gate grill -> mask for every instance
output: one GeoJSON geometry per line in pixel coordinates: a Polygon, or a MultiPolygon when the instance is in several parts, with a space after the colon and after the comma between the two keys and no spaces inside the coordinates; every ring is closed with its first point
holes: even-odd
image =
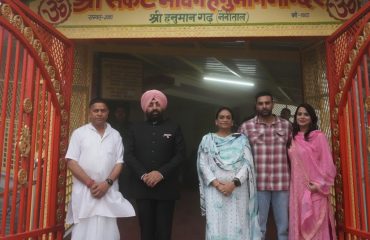
{"type": "Polygon", "coordinates": [[[317,110],[317,114],[319,119],[320,128],[326,135],[329,139],[331,137],[330,120],[329,101],[328,86],[326,73],[325,54],[324,50],[325,48],[323,42],[302,51],[302,63],[303,81],[303,85],[304,101],[312,105],[317,110]]]}
{"type": "Polygon", "coordinates": [[[73,55],[73,48],[71,43],[53,30],[37,16],[28,10],[28,8],[17,0],[0,0],[0,103],[1,107],[0,120],[0,174],[0,239],[61,239],[64,228],[66,166],[63,158],[67,147],[69,116],[73,55]]]}
{"type": "Polygon", "coordinates": [[[338,173],[336,179],[336,201],[337,205],[336,216],[340,239],[370,239],[370,140],[370,104],[369,69],[370,7],[369,1],[353,18],[334,33],[326,42],[330,104],[331,110],[332,140],[338,173]]]}

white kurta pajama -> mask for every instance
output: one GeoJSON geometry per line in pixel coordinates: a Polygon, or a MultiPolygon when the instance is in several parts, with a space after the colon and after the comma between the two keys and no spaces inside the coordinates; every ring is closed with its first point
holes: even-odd
{"type": "MultiPolygon", "coordinates": [[[[116,219],[118,217],[129,217],[135,215],[133,207],[121,194],[118,190],[118,183],[116,179],[113,184],[102,198],[98,199],[92,196],[88,187],[73,176],[73,182],[72,195],[68,210],[66,221],[69,224],[75,224],[72,234],[72,239],[79,240],[87,239],[92,240],[114,240],[119,239],[119,234],[116,219]]],[[[102,182],[109,176],[115,165],[123,163],[123,149],[122,140],[118,131],[114,130],[108,123],[102,138],[92,124],[87,124],[74,131],[71,137],[66,157],[68,159],[76,160],[83,170],[96,182],[102,182]]]]}

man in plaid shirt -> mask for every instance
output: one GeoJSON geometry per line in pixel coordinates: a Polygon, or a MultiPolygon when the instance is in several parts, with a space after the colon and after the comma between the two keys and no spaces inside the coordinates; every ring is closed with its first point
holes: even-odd
{"type": "Polygon", "coordinates": [[[289,187],[290,175],[287,156],[287,143],[291,136],[292,127],[290,122],[272,114],[272,110],[274,105],[272,94],[268,92],[261,92],[256,95],[256,116],[242,124],[239,131],[247,136],[252,146],[257,176],[257,183],[259,211],[259,220],[263,238],[265,240],[266,226],[270,205],[272,205],[278,236],[278,240],[288,240],[288,218],[289,196],[289,187]]]}

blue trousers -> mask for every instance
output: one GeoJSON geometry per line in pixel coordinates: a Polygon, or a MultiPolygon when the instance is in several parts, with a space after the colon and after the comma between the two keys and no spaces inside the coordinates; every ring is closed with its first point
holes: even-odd
{"type": "Polygon", "coordinates": [[[258,191],[257,194],[258,198],[259,216],[259,222],[262,234],[262,240],[266,239],[265,238],[266,232],[266,227],[269,213],[270,205],[272,206],[273,213],[277,230],[278,240],[288,240],[288,229],[289,221],[288,217],[289,199],[289,191],[258,191]]]}

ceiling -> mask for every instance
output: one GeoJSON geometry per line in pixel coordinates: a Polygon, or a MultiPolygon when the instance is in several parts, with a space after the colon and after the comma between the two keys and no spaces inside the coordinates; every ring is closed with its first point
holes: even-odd
{"type": "Polygon", "coordinates": [[[94,51],[102,53],[112,53],[121,55],[125,58],[132,58],[141,61],[144,67],[144,89],[154,88],[161,89],[168,95],[198,102],[219,105],[227,105],[231,107],[239,107],[244,102],[249,101],[254,104],[254,96],[258,91],[265,90],[271,91],[277,102],[284,104],[296,104],[302,101],[302,88],[300,55],[301,51],[317,43],[321,39],[298,39],[290,40],[262,39],[247,40],[175,40],[148,40],[122,41],[116,40],[112,42],[96,41],[91,43],[94,51]],[[233,85],[223,83],[203,81],[203,76],[211,76],[228,80],[246,81],[254,83],[254,87],[233,85]]]}

